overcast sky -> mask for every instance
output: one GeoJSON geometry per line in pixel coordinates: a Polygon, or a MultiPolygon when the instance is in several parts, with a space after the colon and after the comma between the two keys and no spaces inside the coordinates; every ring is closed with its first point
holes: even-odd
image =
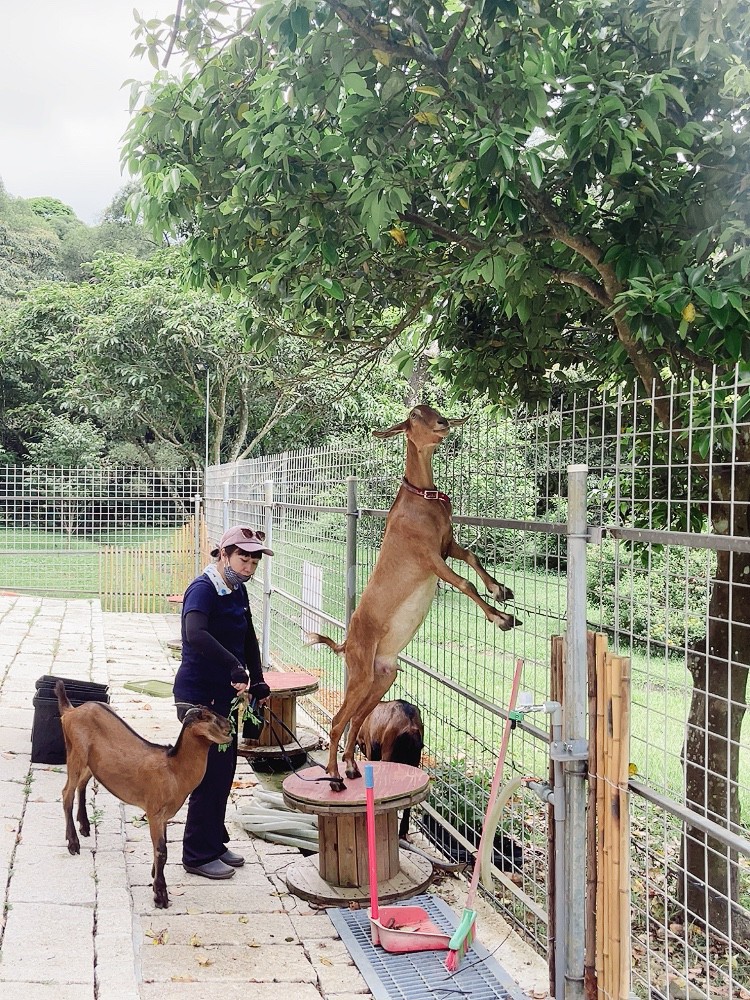
{"type": "Polygon", "coordinates": [[[120,139],[128,124],[129,88],[120,88],[126,78],[149,80],[154,73],[146,56],[140,60],[131,57],[134,6],[146,19],[165,16],[175,10],[177,0],[0,0],[0,176],[8,193],[19,197],[53,196],[70,205],[85,223],[94,224],[125,180],[119,166],[120,139]]]}

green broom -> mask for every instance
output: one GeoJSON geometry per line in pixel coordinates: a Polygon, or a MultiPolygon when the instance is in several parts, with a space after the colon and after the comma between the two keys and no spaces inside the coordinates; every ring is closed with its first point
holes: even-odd
{"type": "Polygon", "coordinates": [[[458,926],[450,940],[448,953],[444,965],[450,973],[456,972],[476,937],[477,912],[473,908],[474,901],[478,888],[481,867],[480,862],[488,815],[492,812],[499,791],[511,729],[517,720],[515,708],[523,662],[521,658],[516,663],[509,704],[509,710],[504,729],[500,751],[492,783],[472,876],[463,914],[458,926]]]}

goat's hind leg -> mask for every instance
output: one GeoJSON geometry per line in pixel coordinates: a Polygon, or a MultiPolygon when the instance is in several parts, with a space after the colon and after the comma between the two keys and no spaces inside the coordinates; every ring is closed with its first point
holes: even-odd
{"type": "Polygon", "coordinates": [[[92,773],[87,767],[79,778],[77,785],[78,806],[77,815],[77,819],[80,832],[83,837],[90,837],[90,821],[87,813],[86,800],[86,791],[88,783],[92,777],[92,773]]]}
{"type": "Polygon", "coordinates": [[[67,751],[67,776],[62,795],[62,803],[66,826],[66,839],[69,852],[73,855],[80,853],[80,843],[73,818],[73,807],[76,791],[80,778],[81,770],[69,745],[67,751]]]}
{"type": "Polygon", "coordinates": [[[394,662],[393,667],[380,665],[375,662],[375,675],[364,697],[360,698],[355,711],[351,719],[349,734],[343,756],[343,761],[347,777],[352,778],[360,777],[361,773],[354,758],[358,733],[364,721],[382,699],[393,683],[397,674],[397,669],[394,662]]]}
{"type": "Polygon", "coordinates": [[[346,726],[353,719],[356,711],[359,723],[351,725],[347,746],[351,751],[348,758],[352,766],[346,769],[347,776],[353,778],[360,776],[353,759],[354,746],[359,731],[359,727],[365,716],[359,712],[360,705],[368,698],[373,685],[373,678],[376,643],[373,641],[363,646],[358,646],[355,638],[351,641],[347,639],[346,664],[348,677],[343,702],[332,721],[330,736],[329,756],[326,769],[331,783],[331,790],[341,791],[345,786],[339,770],[337,758],[339,743],[346,726]]]}

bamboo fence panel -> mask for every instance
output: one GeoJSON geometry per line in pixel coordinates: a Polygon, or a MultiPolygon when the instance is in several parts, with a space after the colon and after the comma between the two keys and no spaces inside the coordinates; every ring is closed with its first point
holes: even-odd
{"type": "Polygon", "coordinates": [[[597,635],[594,644],[596,709],[591,718],[590,738],[593,762],[589,777],[595,787],[591,799],[596,803],[596,897],[595,916],[589,901],[587,909],[595,924],[595,971],[598,1000],[630,1000],[631,943],[629,776],[630,720],[630,659],[609,653],[605,636],[597,635]]]}
{"type": "Polygon", "coordinates": [[[631,686],[630,657],[620,657],[619,681],[621,688],[620,704],[621,708],[621,749],[618,785],[620,837],[620,878],[618,886],[619,899],[620,950],[619,985],[619,1000],[629,1000],[631,993],[632,942],[631,937],[631,911],[630,844],[631,840],[629,779],[630,775],[630,753],[631,686]]]}
{"type": "MultiPolygon", "coordinates": [[[[164,535],[150,539],[137,546],[105,546],[100,550],[99,567],[99,595],[103,611],[134,613],[161,613],[176,609],[175,603],[168,603],[169,595],[181,595],[195,575],[195,519],[191,518],[186,523],[164,535]]],[[[201,556],[207,562],[208,544],[206,540],[205,520],[201,518],[200,528],[201,556]]]]}
{"type": "Polygon", "coordinates": [[[600,730],[597,713],[597,659],[606,648],[607,638],[601,634],[587,632],[587,664],[589,739],[589,790],[587,806],[586,871],[586,904],[584,970],[584,992],[587,1000],[597,1000],[597,926],[596,919],[598,864],[599,848],[597,830],[597,806],[598,784],[596,771],[598,734],[600,730]]]}

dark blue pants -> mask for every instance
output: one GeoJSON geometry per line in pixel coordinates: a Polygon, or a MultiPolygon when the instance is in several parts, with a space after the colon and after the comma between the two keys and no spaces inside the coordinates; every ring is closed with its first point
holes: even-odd
{"type": "Polygon", "coordinates": [[[236,737],[225,751],[219,751],[217,744],[212,744],[208,752],[206,773],[203,779],[190,795],[188,802],[188,809],[183,840],[183,865],[198,866],[217,859],[225,852],[229,836],[225,826],[225,815],[236,767],[237,755],[236,737]]]}

